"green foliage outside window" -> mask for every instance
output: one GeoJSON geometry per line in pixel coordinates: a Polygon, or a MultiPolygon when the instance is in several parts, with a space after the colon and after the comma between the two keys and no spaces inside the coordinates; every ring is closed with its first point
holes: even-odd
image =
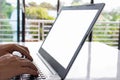
{"type": "Polygon", "coordinates": [[[10,18],[11,14],[13,10],[14,9],[12,5],[8,3],[6,3],[6,0],[0,0],[0,18],[3,18],[1,19],[6,18],[10,18]]]}
{"type": "MultiPolygon", "coordinates": [[[[1,20],[0,25],[1,25],[0,28],[0,34],[4,34],[2,35],[0,35],[0,42],[6,41],[3,39],[7,39],[7,41],[10,41],[13,39],[11,38],[13,37],[8,34],[12,34],[11,24],[10,26],[9,21],[3,21],[1,20]],[[9,39],[8,40],[8,38],[9,38],[9,39]],[[11,40],[10,40],[10,39],[11,39],[11,40]]],[[[9,19],[14,8],[13,9],[13,5],[12,7],[9,3],[6,3],[6,0],[0,0],[0,19],[4,19],[9,19]]]]}
{"type": "Polygon", "coordinates": [[[26,10],[26,17],[29,19],[39,19],[50,20],[54,20],[54,17],[48,15],[47,10],[48,9],[40,7],[36,7],[30,6],[32,7],[27,7],[26,10]]]}

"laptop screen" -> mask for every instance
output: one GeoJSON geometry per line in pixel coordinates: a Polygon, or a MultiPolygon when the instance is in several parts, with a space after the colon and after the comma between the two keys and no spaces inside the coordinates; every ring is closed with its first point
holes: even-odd
{"type": "Polygon", "coordinates": [[[49,33],[42,45],[40,49],[39,48],[39,52],[45,59],[54,69],[60,76],[63,80],[70,69],[80,50],[87,37],[92,30],[93,26],[94,25],[102,10],[104,6],[104,3],[99,3],[101,4],[84,5],[80,6],[73,6],[63,7],[61,11],[55,21],[52,28],[49,33]]]}
{"type": "Polygon", "coordinates": [[[47,52],[57,61],[65,68],[67,68],[67,67],[75,52],[78,47],[84,36],[84,35],[89,27],[89,26],[94,18],[98,10],[62,10],[60,14],[55,23],[53,28],[52,29],[52,30],[45,41],[42,47],[46,52],[47,52]],[[89,12],[89,16],[88,14],[89,12]]]}

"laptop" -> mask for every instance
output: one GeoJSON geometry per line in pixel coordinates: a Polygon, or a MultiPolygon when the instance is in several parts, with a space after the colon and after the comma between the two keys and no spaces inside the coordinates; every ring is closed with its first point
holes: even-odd
{"type": "MultiPolygon", "coordinates": [[[[90,33],[91,32],[93,27],[101,12],[105,4],[103,3],[98,3],[96,4],[85,5],[77,6],[68,6],[62,7],[62,8],[51,29],[46,38],[43,42],[37,54],[36,54],[39,60],[36,60],[37,62],[34,61],[34,63],[37,67],[41,74],[39,75],[42,75],[42,78],[34,78],[33,80],[64,80],[69,72],[70,69],[74,62],[82,47],[87,37],[90,33]]],[[[24,78],[23,80],[25,80],[24,78]]],[[[33,79],[29,79],[31,80],[33,79]]]]}

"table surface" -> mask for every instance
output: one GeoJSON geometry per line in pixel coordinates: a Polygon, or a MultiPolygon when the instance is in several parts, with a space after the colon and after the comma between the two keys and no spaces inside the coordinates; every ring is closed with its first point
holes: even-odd
{"type": "MultiPolygon", "coordinates": [[[[120,57],[119,50],[115,48],[104,44],[105,43],[95,42],[90,42],[92,43],[85,42],[85,43],[82,48],[74,63],[69,72],[66,78],[66,79],[73,80],[120,80],[120,57]]],[[[24,45],[28,47],[32,56],[34,56],[33,59],[35,58],[34,54],[32,53],[37,53],[42,43],[43,42],[27,42],[23,43],[19,43],[19,44],[24,45]]]]}

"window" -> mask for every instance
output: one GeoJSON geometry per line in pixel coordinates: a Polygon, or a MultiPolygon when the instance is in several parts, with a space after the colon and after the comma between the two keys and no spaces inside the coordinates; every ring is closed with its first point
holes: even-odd
{"type": "MultiPolygon", "coordinates": [[[[1,0],[0,3],[1,6],[0,7],[1,12],[0,15],[0,42],[7,42],[18,41],[19,38],[21,42],[22,36],[25,36],[25,41],[42,41],[44,40],[52,25],[54,21],[57,16],[58,11],[57,13],[58,7],[59,9],[63,6],[73,6],[86,4],[90,4],[91,2],[90,0],[1,0]],[[24,25],[25,29],[25,33],[26,34],[22,35],[23,24],[22,12],[24,10],[23,7],[23,1],[25,1],[25,23],[24,25]],[[19,7],[20,10],[18,10],[18,5],[17,7],[18,2],[19,1],[20,6],[19,7]],[[20,29],[20,32],[18,32],[18,29],[20,29]],[[58,1],[59,3],[59,8],[58,5],[58,1]],[[19,21],[18,19],[19,16],[19,21]]],[[[106,4],[104,9],[100,17],[95,25],[93,32],[93,41],[98,41],[103,42],[109,45],[116,46],[118,45],[118,38],[119,34],[118,32],[120,25],[119,26],[120,22],[120,8],[119,1],[117,0],[94,0],[94,3],[104,3],[106,4]]]]}

